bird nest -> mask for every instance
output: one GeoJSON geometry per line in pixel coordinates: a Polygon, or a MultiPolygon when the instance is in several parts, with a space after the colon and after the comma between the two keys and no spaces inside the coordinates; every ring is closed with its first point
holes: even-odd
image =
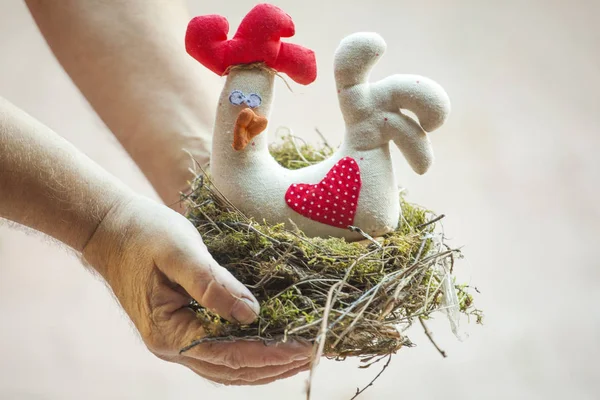
{"type": "MultiPolygon", "coordinates": [[[[441,217],[428,210],[408,202],[401,196],[402,216],[398,230],[375,239],[363,233],[365,241],[349,242],[339,238],[309,238],[297,229],[286,229],[283,224],[273,225],[249,219],[229,203],[211,183],[209,176],[201,173],[192,183],[193,191],[185,197],[188,208],[187,218],[196,226],[213,257],[251,290],[260,303],[260,314],[254,324],[244,325],[229,322],[196,303],[191,304],[205,330],[207,336],[191,344],[188,348],[207,341],[228,341],[238,338],[269,341],[304,340],[319,344],[321,354],[331,358],[342,359],[348,356],[357,356],[366,361],[395,353],[402,347],[413,345],[403,332],[416,321],[423,323],[436,311],[445,310],[455,331],[460,313],[475,317],[481,323],[482,313],[474,307],[470,286],[457,284],[453,276],[455,261],[461,257],[460,250],[447,246],[440,224],[441,217]]],[[[290,169],[301,168],[324,159],[333,153],[328,144],[319,149],[300,143],[290,135],[271,147],[272,156],[281,164],[290,169]]],[[[359,232],[361,227],[350,227],[359,232]]]]}

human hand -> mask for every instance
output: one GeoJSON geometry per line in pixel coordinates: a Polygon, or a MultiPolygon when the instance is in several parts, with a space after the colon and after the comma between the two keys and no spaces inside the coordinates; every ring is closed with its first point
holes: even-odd
{"type": "Polygon", "coordinates": [[[191,223],[171,209],[140,197],[133,197],[114,206],[106,216],[82,252],[84,259],[105,278],[123,307],[135,325],[148,349],[161,359],[185,365],[201,376],[215,382],[232,385],[260,385],[294,375],[309,368],[312,347],[296,342],[266,346],[261,342],[240,341],[228,343],[211,342],[200,344],[180,355],[180,349],[203,336],[203,330],[199,321],[187,306],[192,298],[201,305],[215,311],[224,318],[242,323],[252,323],[258,315],[259,305],[248,289],[239,282],[210,256],[198,233],[191,223]]]}

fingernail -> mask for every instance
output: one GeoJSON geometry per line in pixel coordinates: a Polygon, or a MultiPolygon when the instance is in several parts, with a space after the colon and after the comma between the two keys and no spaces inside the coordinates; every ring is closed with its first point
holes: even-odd
{"type": "Polygon", "coordinates": [[[242,298],[236,302],[232,310],[231,314],[234,319],[240,323],[245,324],[249,324],[253,322],[257,318],[258,312],[256,309],[257,305],[253,300],[242,298]]]}

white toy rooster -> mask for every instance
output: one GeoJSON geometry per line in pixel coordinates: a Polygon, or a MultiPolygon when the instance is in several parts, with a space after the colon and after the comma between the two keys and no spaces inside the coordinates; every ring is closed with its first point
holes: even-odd
{"type": "Polygon", "coordinates": [[[346,125],[345,137],[339,149],[327,160],[303,169],[289,170],[279,165],[270,154],[266,132],[273,98],[274,79],[277,72],[283,72],[299,83],[308,84],[316,78],[316,65],[313,52],[300,46],[280,42],[280,38],[294,35],[294,26],[289,16],[277,7],[265,3],[255,7],[242,22],[235,36],[227,41],[228,25],[223,17],[213,15],[195,18],[189,24],[186,39],[186,50],[200,62],[215,72],[227,77],[219,102],[214,130],[211,163],[212,181],[220,192],[234,205],[248,216],[271,223],[292,222],[308,236],[343,237],[349,240],[363,239],[362,234],[348,228],[353,225],[372,236],[379,236],[397,228],[401,214],[398,189],[390,154],[389,142],[394,141],[416,173],[425,174],[433,161],[433,154],[427,133],[441,126],[449,115],[450,103],[447,94],[439,85],[429,79],[413,75],[395,75],[374,83],[368,83],[369,72],[384,53],[387,44],[376,33],[357,33],[343,39],[335,54],[335,76],[340,106],[346,125]],[[403,108],[414,112],[418,121],[402,113],[403,108]]]}

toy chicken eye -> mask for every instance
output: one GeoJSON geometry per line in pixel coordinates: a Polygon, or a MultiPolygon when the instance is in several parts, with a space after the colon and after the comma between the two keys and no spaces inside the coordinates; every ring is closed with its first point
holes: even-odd
{"type": "Polygon", "coordinates": [[[247,96],[245,103],[251,108],[255,108],[261,105],[262,100],[260,96],[254,93],[252,93],[247,96]]]}
{"type": "Polygon", "coordinates": [[[234,105],[241,105],[246,99],[245,95],[240,91],[238,90],[233,90],[230,95],[229,98],[230,103],[234,105]]]}

